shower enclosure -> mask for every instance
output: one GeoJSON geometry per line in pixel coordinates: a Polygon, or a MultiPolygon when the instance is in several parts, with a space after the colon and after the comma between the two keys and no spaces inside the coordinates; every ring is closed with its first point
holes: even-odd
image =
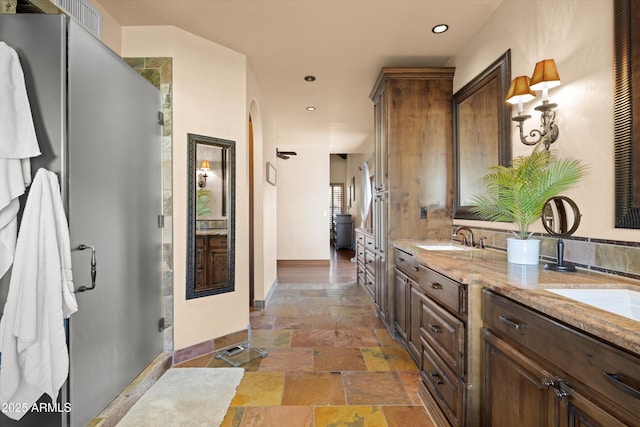
{"type": "MultiPolygon", "coordinates": [[[[158,325],[162,317],[161,254],[161,124],[158,114],[161,109],[160,93],[108,48],[73,21],[62,15],[17,14],[0,16],[0,39],[16,50],[20,58],[42,155],[32,160],[33,175],[41,167],[55,172],[59,178],[70,230],[74,288],[92,286],[92,250],[80,250],[82,244],[95,249],[95,289],[75,293],[80,309],[68,320],[68,340],[70,355],[70,375],[53,410],[29,413],[18,423],[0,414],[0,426],[84,426],[106,406],[163,350],[163,338],[158,325]]],[[[8,285],[6,277],[0,282],[0,308],[4,307],[8,285]]]]}

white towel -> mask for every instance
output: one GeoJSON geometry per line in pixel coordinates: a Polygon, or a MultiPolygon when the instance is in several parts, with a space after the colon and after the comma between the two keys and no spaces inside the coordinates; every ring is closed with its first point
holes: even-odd
{"type": "Polygon", "coordinates": [[[16,240],[17,224],[16,216],[19,208],[18,197],[24,193],[25,189],[31,182],[30,158],[40,154],[21,65],[16,51],[3,42],[0,42],[0,221],[0,278],[4,275],[12,264],[16,240]]]}
{"type": "Polygon", "coordinates": [[[0,402],[2,410],[15,408],[19,410],[4,413],[11,418],[18,420],[25,414],[19,408],[30,407],[46,392],[54,402],[68,375],[69,359],[63,320],[78,310],[73,290],[69,230],[63,207],[57,175],[40,168],[35,177],[26,204],[17,240],[15,256],[7,300],[0,323],[0,348],[2,352],[2,364],[0,368],[0,402]]]}

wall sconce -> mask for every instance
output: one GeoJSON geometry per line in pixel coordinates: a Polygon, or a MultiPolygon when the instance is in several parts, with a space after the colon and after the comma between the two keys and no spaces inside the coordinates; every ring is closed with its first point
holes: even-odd
{"type": "Polygon", "coordinates": [[[547,150],[551,144],[557,140],[560,131],[555,123],[556,112],[554,110],[558,104],[548,102],[548,89],[555,87],[560,85],[560,79],[553,59],[547,59],[537,63],[534,70],[532,77],[522,76],[516,77],[511,83],[506,99],[507,103],[518,104],[518,116],[513,117],[512,120],[518,123],[520,138],[521,142],[526,145],[535,145],[542,142],[547,150]],[[535,91],[542,91],[542,104],[534,108],[541,113],[541,126],[542,130],[537,129],[531,130],[528,136],[536,139],[532,141],[527,140],[527,136],[524,135],[523,122],[529,119],[532,116],[523,114],[523,103],[531,100],[535,98],[535,91]]]}
{"type": "Polygon", "coordinates": [[[210,169],[210,165],[208,161],[207,160],[203,160],[200,165],[199,171],[202,173],[198,173],[198,187],[202,189],[206,186],[206,181],[208,176],[207,171],[211,170],[210,169]]]}

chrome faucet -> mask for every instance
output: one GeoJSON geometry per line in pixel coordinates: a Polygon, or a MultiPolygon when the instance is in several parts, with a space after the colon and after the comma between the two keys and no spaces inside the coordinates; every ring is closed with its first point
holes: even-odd
{"type": "Polygon", "coordinates": [[[473,232],[472,231],[469,227],[465,226],[460,226],[455,229],[455,230],[452,236],[457,237],[459,232],[462,231],[466,231],[468,235],[468,239],[463,235],[462,245],[468,246],[475,247],[476,245],[474,238],[473,232]]]}

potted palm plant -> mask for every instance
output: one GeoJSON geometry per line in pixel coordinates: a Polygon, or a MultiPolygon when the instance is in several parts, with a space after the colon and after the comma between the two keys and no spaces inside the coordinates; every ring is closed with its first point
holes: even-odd
{"type": "Polygon", "coordinates": [[[539,239],[531,239],[528,231],[529,225],[540,219],[546,202],[569,188],[580,180],[586,174],[586,168],[579,160],[554,158],[547,150],[537,146],[530,155],[514,158],[510,166],[493,166],[483,178],[488,195],[474,197],[471,211],[484,220],[512,222],[518,227],[516,238],[507,238],[508,262],[520,264],[537,264],[539,260],[539,239]]]}

